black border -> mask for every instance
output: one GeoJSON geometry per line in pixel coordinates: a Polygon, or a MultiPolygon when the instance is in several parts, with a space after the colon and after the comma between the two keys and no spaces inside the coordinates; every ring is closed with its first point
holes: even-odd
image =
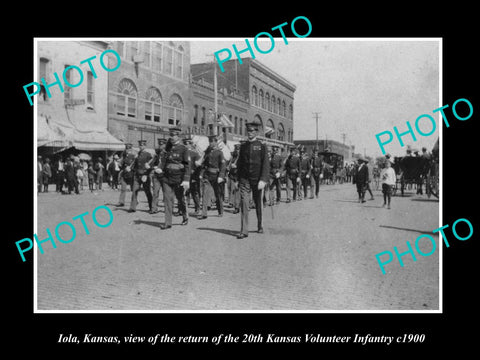
{"type": "Polygon", "coordinates": [[[269,11],[263,13],[248,3],[202,4],[203,9],[195,9],[185,3],[173,10],[159,6],[157,21],[154,10],[147,20],[145,7],[132,3],[102,11],[96,8],[63,7],[63,16],[46,9],[34,9],[21,16],[17,27],[5,24],[4,68],[7,72],[6,96],[8,111],[2,123],[8,127],[4,132],[7,143],[4,159],[4,191],[12,197],[4,203],[7,217],[4,227],[3,255],[7,258],[5,297],[8,305],[3,308],[8,317],[6,346],[14,350],[31,349],[45,354],[107,351],[111,353],[130,351],[136,353],[151,352],[158,355],[170,350],[178,352],[193,350],[198,352],[218,350],[230,351],[253,350],[281,351],[292,350],[298,354],[304,350],[318,352],[352,350],[359,355],[367,351],[392,352],[407,351],[413,354],[424,350],[433,355],[451,347],[461,354],[475,347],[475,324],[470,324],[475,310],[476,257],[478,253],[477,215],[471,205],[475,204],[477,159],[475,150],[475,126],[480,110],[478,98],[478,58],[476,48],[474,9],[466,5],[454,4],[448,9],[442,8],[421,10],[404,3],[393,5],[391,9],[374,8],[362,3],[353,8],[350,4],[341,4],[338,9],[325,8],[321,3],[293,9],[290,4],[270,4],[269,11]],[[33,107],[28,106],[22,86],[33,79],[33,37],[131,36],[136,37],[249,37],[301,15],[308,17],[314,27],[310,37],[443,37],[443,103],[452,105],[457,98],[467,98],[474,106],[474,116],[466,122],[451,120],[449,128],[443,127],[443,224],[451,224],[459,218],[468,218],[474,225],[474,236],[466,242],[452,240],[450,248],[443,248],[443,314],[146,314],[33,314],[33,256],[27,256],[27,263],[21,263],[14,242],[33,234],[33,166],[31,162],[33,151],[33,107]],[[243,333],[302,336],[306,333],[350,336],[354,333],[380,335],[426,334],[426,341],[422,344],[405,344],[387,347],[374,344],[368,346],[328,344],[230,344],[218,346],[197,344],[127,345],[77,345],[57,343],[58,333],[71,333],[82,337],[83,333],[148,336],[156,334],[213,336],[223,332],[242,337],[243,333]],[[278,8],[277,14],[270,8],[278,8]]]}

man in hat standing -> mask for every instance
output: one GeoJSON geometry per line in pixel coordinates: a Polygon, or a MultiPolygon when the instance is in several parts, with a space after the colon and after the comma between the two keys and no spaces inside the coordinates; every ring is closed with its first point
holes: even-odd
{"type": "Polygon", "coordinates": [[[308,187],[311,182],[310,178],[311,174],[311,161],[309,157],[306,153],[305,148],[303,145],[300,149],[300,170],[301,188],[298,193],[301,193],[303,187],[303,195],[305,199],[307,199],[308,193],[308,187]]]}
{"type": "Polygon", "coordinates": [[[201,165],[203,161],[204,155],[201,151],[195,149],[192,139],[189,137],[182,140],[188,149],[190,158],[191,173],[190,180],[190,185],[188,193],[192,198],[194,203],[194,216],[199,216],[200,208],[201,186],[200,175],[202,169],[201,165]]]}
{"type": "Polygon", "coordinates": [[[209,147],[206,149],[200,177],[203,183],[203,192],[202,215],[198,218],[201,220],[207,218],[207,211],[211,201],[212,195],[212,189],[216,199],[216,205],[219,217],[223,217],[223,192],[221,187],[224,186],[226,167],[226,162],[223,153],[218,146],[218,140],[216,135],[209,135],[209,147]]]}
{"type": "Polygon", "coordinates": [[[161,229],[168,229],[172,227],[172,221],[174,201],[175,196],[177,200],[179,210],[183,218],[181,225],[188,225],[188,215],[186,207],[184,192],[189,190],[191,172],[190,167],[190,157],[188,148],[181,142],[180,137],[181,128],[176,126],[170,129],[170,133],[169,146],[167,146],[165,156],[165,163],[163,167],[164,176],[163,185],[163,189],[165,209],[165,223],[161,225],[161,229]]]}
{"type": "Polygon", "coordinates": [[[258,121],[254,120],[246,123],[247,141],[240,146],[237,164],[237,173],[239,181],[241,217],[241,231],[236,237],[240,239],[248,237],[248,223],[249,201],[250,193],[252,193],[257,217],[258,233],[263,233],[263,218],[262,216],[263,206],[262,202],[264,189],[269,179],[269,163],[266,145],[261,142],[257,139],[258,130],[260,125],[258,121]]]}
{"type": "Polygon", "coordinates": [[[165,159],[166,148],[167,140],[163,138],[157,138],[158,146],[154,158],[152,162],[152,186],[153,190],[152,199],[152,209],[150,210],[150,214],[155,214],[159,212],[158,207],[158,203],[160,191],[164,177],[163,169],[162,169],[165,159]]]}
{"type": "Polygon", "coordinates": [[[122,157],[119,175],[118,174],[120,185],[120,191],[119,202],[116,206],[120,207],[124,206],[127,187],[129,185],[133,188],[133,171],[131,170],[131,166],[136,156],[132,148],[132,143],[126,143],[124,152],[122,153],[122,157]]]}
{"type": "Polygon", "coordinates": [[[271,207],[274,203],[273,196],[274,187],[275,187],[276,194],[275,201],[277,205],[280,202],[281,198],[281,185],[280,181],[282,170],[283,165],[283,161],[282,157],[278,153],[279,146],[273,144],[269,162],[270,168],[269,191],[269,198],[271,207]]]}
{"type": "Polygon", "coordinates": [[[140,188],[144,188],[143,189],[147,197],[149,208],[149,212],[153,211],[152,210],[152,194],[150,188],[150,180],[149,173],[153,159],[153,156],[146,149],[146,140],[139,140],[139,151],[135,159],[132,164],[132,169],[134,173],[133,180],[132,194],[129,212],[135,212],[138,202],[137,198],[140,188]]]}
{"type": "MultiPolygon", "coordinates": [[[[323,169],[323,164],[322,160],[318,154],[318,148],[314,147],[312,154],[311,164],[312,168],[312,175],[315,188],[315,197],[318,199],[319,190],[320,186],[320,174],[322,173],[323,169]]],[[[311,193],[313,198],[313,183],[312,185],[312,189],[311,193]]]]}
{"type": "Polygon", "coordinates": [[[300,167],[300,159],[298,155],[296,147],[291,147],[290,154],[287,158],[284,166],[286,171],[286,177],[287,203],[290,203],[291,199],[290,192],[293,186],[293,201],[295,201],[297,197],[297,185],[299,181],[300,167]]]}
{"type": "Polygon", "coordinates": [[[368,181],[368,169],[366,165],[366,160],[362,158],[359,158],[358,161],[359,166],[356,170],[354,177],[354,184],[356,184],[357,190],[358,196],[359,194],[359,199],[358,201],[362,203],[365,202],[364,198],[368,181]]]}
{"type": "Polygon", "coordinates": [[[232,152],[232,157],[228,165],[228,176],[230,184],[229,189],[230,187],[229,196],[229,201],[232,205],[234,209],[233,213],[236,214],[240,212],[240,196],[238,183],[237,168],[237,164],[239,153],[240,144],[235,144],[233,154],[232,152]]]}

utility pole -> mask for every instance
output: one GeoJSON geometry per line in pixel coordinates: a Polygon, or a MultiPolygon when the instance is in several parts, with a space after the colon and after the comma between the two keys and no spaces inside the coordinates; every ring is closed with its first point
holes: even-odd
{"type": "Polygon", "coordinates": [[[316,124],[316,145],[318,149],[318,122],[319,112],[313,112],[314,116],[315,114],[316,124]]]}
{"type": "Polygon", "coordinates": [[[342,134],[343,143],[343,147],[342,151],[344,158],[344,162],[345,160],[345,145],[346,133],[342,133],[341,136],[342,134]]]}
{"type": "Polygon", "coordinates": [[[217,74],[215,58],[214,56],[213,66],[214,68],[214,118],[213,131],[213,135],[218,135],[217,126],[217,118],[218,110],[217,91],[217,74]]]}

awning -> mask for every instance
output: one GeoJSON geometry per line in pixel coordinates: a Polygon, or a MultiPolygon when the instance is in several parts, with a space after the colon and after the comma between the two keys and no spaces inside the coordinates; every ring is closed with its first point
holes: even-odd
{"type": "MultiPolygon", "coordinates": [[[[207,136],[198,135],[194,135],[192,138],[192,142],[201,152],[205,152],[209,145],[209,141],[207,136]]],[[[233,142],[227,141],[227,144],[224,143],[223,139],[218,139],[217,144],[218,142],[219,149],[223,152],[225,160],[229,161],[231,157],[231,153],[233,150],[233,145],[232,147],[233,142]]]]}
{"type": "Polygon", "coordinates": [[[37,147],[44,146],[60,148],[68,148],[73,146],[70,138],[58,127],[54,124],[49,122],[46,116],[41,115],[37,117],[37,147]]]}
{"type": "Polygon", "coordinates": [[[76,149],[86,151],[106,150],[115,151],[123,151],[125,148],[125,144],[117,139],[106,130],[102,131],[81,132],[75,129],[73,136],[74,136],[73,145],[76,149]]]}
{"type": "Polygon", "coordinates": [[[221,127],[228,128],[234,128],[234,125],[228,118],[225,114],[223,114],[219,117],[218,122],[221,127]]]}

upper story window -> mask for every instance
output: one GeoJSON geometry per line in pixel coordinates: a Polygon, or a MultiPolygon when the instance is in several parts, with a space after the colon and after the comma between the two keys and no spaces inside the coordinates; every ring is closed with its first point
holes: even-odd
{"type": "Polygon", "coordinates": [[[146,95],[146,99],[144,100],[145,106],[145,120],[150,121],[159,122],[161,121],[162,101],[161,95],[158,89],[152,87],[147,90],[146,95]]]}
{"type": "Polygon", "coordinates": [[[137,90],[135,85],[132,80],[126,79],[120,80],[117,90],[117,95],[116,110],[117,114],[130,117],[136,117],[137,95],[137,90]]]}

